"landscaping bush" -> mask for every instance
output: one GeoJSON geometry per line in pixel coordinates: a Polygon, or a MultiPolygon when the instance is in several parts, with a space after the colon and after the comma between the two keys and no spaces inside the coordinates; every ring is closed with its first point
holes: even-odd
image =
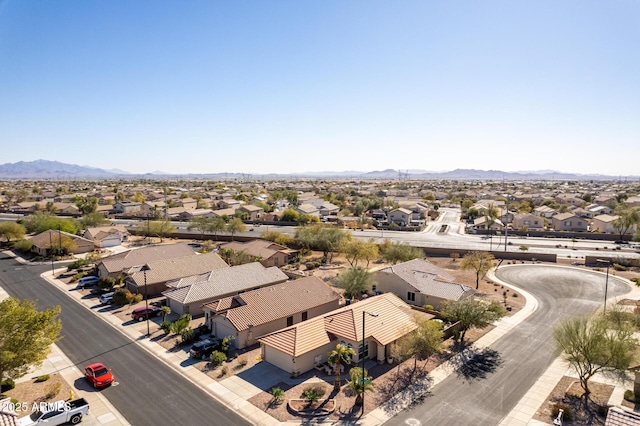
{"type": "Polygon", "coordinates": [[[218,351],[214,351],[210,356],[210,361],[213,366],[216,367],[220,365],[227,360],[227,356],[224,352],[218,351]]]}
{"type": "Polygon", "coordinates": [[[192,316],[189,314],[182,314],[179,318],[179,319],[172,323],[171,327],[171,331],[176,334],[181,334],[183,330],[187,329],[189,326],[192,316]]]}
{"type": "Polygon", "coordinates": [[[221,369],[220,374],[220,376],[224,376],[228,374],[228,370],[229,371],[227,366],[223,366],[221,369]]]}
{"type": "Polygon", "coordinates": [[[8,378],[4,380],[3,380],[1,385],[0,386],[0,392],[2,393],[6,392],[15,388],[15,383],[13,379],[9,378],[8,378]]]}
{"type": "Polygon", "coordinates": [[[225,353],[226,354],[228,354],[230,347],[230,341],[234,339],[234,337],[232,336],[228,336],[224,337],[221,343],[221,351],[225,353]]]}
{"type": "Polygon", "coordinates": [[[127,289],[123,288],[119,288],[115,290],[113,298],[113,302],[114,304],[123,305],[128,304],[132,302],[134,298],[134,295],[127,289]]]}
{"type": "Polygon", "coordinates": [[[237,360],[239,368],[243,368],[244,367],[248,364],[248,360],[246,356],[241,356],[237,358],[237,360]]]}
{"type": "Polygon", "coordinates": [[[106,276],[108,277],[103,277],[99,280],[98,284],[100,288],[105,289],[109,289],[115,286],[117,280],[113,277],[106,276]]]}
{"type": "Polygon", "coordinates": [[[282,403],[284,399],[285,395],[285,393],[282,389],[278,387],[273,387],[269,392],[272,396],[275,403],[278,404],[282,403]]]}
{"type": "Polygon", "coordinates": [[[566,421],[572,421],[574,417],[572,411],[570,407],[564,404],[554,404],[552,408],[552,416],[554,419],[557,418],[560,409],[564,410],[563,411],[563,420],[566,421]]]}
{"type": "Polygon", "coordinates": [[[304,387],[303,391],[303,395],[306,400],[307,399],[307,395],[314,396],[316,401],[324,396],[326,392],[325,388],[319,383],[315,383],[304,387]]]}
{"type": "Polygon", "coordinates": [[[616,263],[614,263],[613,266],[614,270],[619,271],[626,271],[627,269],[628,268],[620,264],[616,263]]]}
{"type": "Polygon", "coordinates": [[[133,295],[133,303],[138,303],[142,301],[143,299],[143,295],[141,294],[137,294],[133,295]]]}
{"type": "Polygon", "coordinates": [[[166,333],[164,334],[169,334],[171,330],[172,326],[173,323],[170,321],[164,321],[160,324],[160,328],[166,333]]]}
{"type": "Polygon", "coordinates": [[[634,392],[631,390],[625,390],[624,395],[624,399],[630,402],[634,403],[636,402],[636,398],[634,392]]]}
{"type": "Polygon", "coordinates": [[[50,376],[48,374],[44,374],[37,377],[35,381],[37,383],[44,382],[48,380],[49,380],[50,376]]]}
{"type": "Polygon", "coordinates": [[[21,252],[25,252],[26,253],[30,251],[33,245],[33,243],[29,240],[21,240],[19,241],[18,241],[13,244],[13,248],[21,252]]]}
{"type": "Polygon", "coordinates": [[[189,343],[195,340],[195,334],[193,329],[189,327],[185,329],[180,332],[181,339],[181,343],[189,343]]]}
{"type": "Polygon", "coordinates": [[[320,262],[310,262],[312,261],[304,263],[307,270],[312,270],[317,268],[321,265],[320,262]]]}
{"type": "Polygon", "coordinates": [[[89,260],[85,259],[78,259],[67,266],[67,271],[75,270],[79,269],[91,263],[89,260]]]}

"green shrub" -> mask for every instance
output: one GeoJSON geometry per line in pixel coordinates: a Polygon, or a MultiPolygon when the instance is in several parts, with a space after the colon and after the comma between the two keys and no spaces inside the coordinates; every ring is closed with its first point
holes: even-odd
{"type": "Polygon", "coordinates": [[[122,305],[129,304],[133,300],[134,296],[128,289],[123,288],[119,288],[115,290],[113,298],[113,303],[115,304],[122,305]]]}
{"type": "Polygon", "coordinates": [[[554,404],[552,408],[552,416],[553,418],[557,418],[560,409],[564,410],[563,411],[563,420],[566,421],[572,421],[574,417],[572,411],[570,407],[564,404],[554,404]]]}
{"type": "Polygon", "coordinates": [[[13,244],[13,248],[21,252],[29,252],[34,244],[29,240],[21,240],[19,241],[18,241],[13,244]]]}
{"type": "Polygon", "coordinates": [[[221,343],[221,351],[225,353],[226,354],[228,354],[230,347],[230,341],[234,339],[234,337],[230,335],[231,336],[228,336],[224,337],[221,343]]]}
{"type": "Polygon", "coordinates": [[[322,398],[325,394],[325,388],[319,383],[315,383],[304,387],[303,392],[303,396],[306,401],[310,402],[314,402],[322,398]]]}
{"type": "Polygon", "coordinates": [[[105,289],[109,289],[115,286],[117,280],[113,277],[107,276],[108,277],[103,277],[99,280],[98,284],[100,288],[105,289]]]}
{"type": "Polygon", "coordinates": [[[91,263],[89,260],[85,259],[78,259],[67,266],[67,271],[75,270],[79,269],[91,263]]]}
{"type": "Polygon", "coordinates": [[[48,374],[44,374],[37,377],[35,381],[37,383],[44,382],[48,380],[49,380],[50,376],[48,374]]]}
{"type": "Polygon", "coordinates": [[[0,386],[0,392],[2,393],[6,392],[15,388],[15,383],[13,379],[9,378],[3,380],[0,386]]]}
{"type": "Polygon", "coordinates": [[[617,263],[614,263],[613,266],[614,270],[619,271],[626,271],[627,269],[627,267],[617,263]]]}
{"type": "Polygon", "coordinates": [[[630,402],[635,403],[636,401],[635,393],[631,390],[625,390],[624,395],[624,399],[630,402]]]}
{"type": "Polygon", "coordinates": [[[133,301],[134,303],[138,303],[142,301],[143,299],[143,295],[141,294],[136,294],[134,295],[133,296],[133,301]]]}
{"type": "Polygon", "coordinates": [[[431,311],[434,309],[433,305],[427,304],[425,306],[424,304],[424,309],[428,310],[432,310],[431,311]]]}
{"type": "Polygon", "coordinates": [[[160,328],[166,333],[164,334],[169,334],[172,328],[172,324],[174,324],[170,321],[164,321],[160,324],[160,328]]]}
{"type": "Polygon", "coordinates": [[[282,403],[284,399],[285,393],[280,387],[273,387],[269,392],[272,396],[275,403],[278,404],[282,403]]]}
{"type": "Polygon", "coordinates": [[[220,365],[227,360],[227,357],[226,353],[219,351],[214,351],[210,356],[210,361],[213,366],[216,367],[220,365]]]}
{"type": "Polygon", "coordinates": [[[181,339],[181,343],[188,343],[192,342],[195,338],[195,334],[193,328],[189,327],[180,332],[181,339]]]}

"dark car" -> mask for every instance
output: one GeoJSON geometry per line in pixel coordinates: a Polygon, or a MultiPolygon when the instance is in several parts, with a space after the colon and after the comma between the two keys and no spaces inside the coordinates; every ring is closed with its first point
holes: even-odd
{"type": "Polygon", "coordinates": [[[131,313],[132,319],[136,321],[142,321],[151,317],[160,316],[161,312],[160,308],[153,306],[145,307],[134,309],[131,313]]]}
{"type": "Polygon", "coordinates": [[[208,358],[214,350],[219,350],[221,346],[220,343],[221,343],[219,339],[206,339],[198,342],[192,345],[189,352],[191,357],[198,358],[204,360],[208,358]]]}

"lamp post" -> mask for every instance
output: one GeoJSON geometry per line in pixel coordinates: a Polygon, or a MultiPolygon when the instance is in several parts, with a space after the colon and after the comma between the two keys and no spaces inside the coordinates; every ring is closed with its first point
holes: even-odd
{"type": "Polygon", "coordinates": [[[362,409],[364,414],[364,408],[365,387],[366,383],[365,382],[365,358],[366,360],[365,351],[366,338],[365,329],[365,319],[367,315],[374,317],[378,317],[378,313],[368,312],[363,310],[362,315],[362,329],[363,333],[362,344],[362,370],[361,374],[362,374],[361,380],[362,390],[362,409]]]}
{"type": "Polygon", "coordinates": [[[149,316],[148,311],[148,299],[147,278],[147,270],[150,269],[147,263],[141,267],[141,271],[143,271],[144,279],[144,284],[145,292],[144,296],[145,300],[145,307],[147,310],[146,318],[147,328],[147,336],[151,335],[150,334],[149,316]]]}
{"type": "Polygon", "coordinates": [[[50,243],[50,249],[49,253],[51,258],[51,265],[52,273],[52,277],[54,277],[54,263],[53,252],[52,233],[54,231],[50,230],[49,229],[50,243]]]}
{"type": "Polygon", "coordinates": [[[606,310],[607,296],[608,288],[609,268],[611,263],[610,260],[600,259],[595,260],[599,263],[606,263],[607,267],[606,272],[605,289],[604,298],[604,306],[603,311],[606,315],[606,310]]]}

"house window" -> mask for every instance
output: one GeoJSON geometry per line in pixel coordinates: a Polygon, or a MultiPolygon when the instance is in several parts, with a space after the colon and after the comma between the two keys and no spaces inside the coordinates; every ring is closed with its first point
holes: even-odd
{"type": "Polygon", "coordinates": [[[274,264],[275,266],[279,266],[279,260],[276,256],[274,259],[274,264]]]}
{"type": "Polygon", "coordinates": [[[308,312],[306,311],[304,312],[302,312],[302,321],[306,321],[308,318],[308,312]]]}
{"type": "Polygon", "coordinates": [[[288,316],[286,322],[287,320],[287,327],[293,325],[293,316],[288,316]]]}
{"type": "Polygon", "coordinates": [[[415,293],[413,292],[407,292],[407,300],[410,301],[415,301],[415,293]]]}
{"type": "Polygon", "coordinates": [[[362,360],[364,355],[365,359],[368,358],[369,352],[368,353],[369,347],[368,341],[365,340],[364,344],[364,348],[362,343],[359,344],[358,355],[358,359],[361,360],[362,360]]]}

